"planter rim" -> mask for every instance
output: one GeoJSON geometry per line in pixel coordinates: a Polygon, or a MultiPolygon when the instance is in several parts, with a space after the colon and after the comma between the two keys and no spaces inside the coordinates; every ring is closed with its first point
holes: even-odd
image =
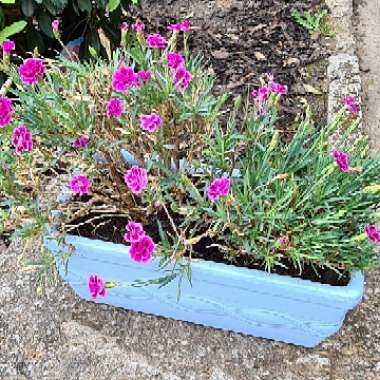
{"type": "MultiPolygon", "coordinates": [[[[320,296],[329,298],[333,296],[344,302],[355,300],[356,304],[361,299],[364,287],[364,274],[360,271],[353,271],[349,283],[344,286],[334,286],[287,275],[282,275],[244,267],[238,267],[231,264],[220,263],[201,259],[192,259],[191,264],[192,269],[203,272],[208,273],[228,275],[228,277],[233,278],[247,282],[254,280],[263,284],[274,284],[278,287],[293,288],[299,292],[300,286],[305,293],[311,293],[317,289],[320,296]]],[[[129,246],[100,240],[91,239],[74,235],[67,234],[65,240],[66,244],[71,244],[77,246],[102,248],[106,249],[114,254],[129,255],[129,246]]],[[[157,257],[147,264],[135,264],[142,266],[156,264],[159,262],[157,257]]]]}

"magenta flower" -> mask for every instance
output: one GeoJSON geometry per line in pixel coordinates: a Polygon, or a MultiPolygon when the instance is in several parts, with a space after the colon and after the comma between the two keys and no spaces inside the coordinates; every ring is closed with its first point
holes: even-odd
{"type": "Polygon", "coordinates": [[[185,20],[179,23],[171,24],[168,26],[168,30],[175,32],[181,32],[179,31],[187,32],[189,31],[192,25],[192,22],[189,20],[185,20]]]}
{"type": "Polygon", "coordinates": [[[230,179],[226,177],[222,177],[214,180],[207,190],[209,200],[214,201],[216,201],[221,197],[227,196],[229,194],[230,186],[230,179]]]}
{"type": "Polygon", "coordinates": [[[2,128],[7,125],[12,121],[13,110],[13,106],[11,101],[8,97],[4,96],[0,96],[0,128],[2,128]]]}
{"type": "Polygon", "coordinates": [[[106,295],[106,291],[103,280],[101,278],[96,275],[91,275],[89,278],[88,286],[90,294],[95,302],[98,296],[105,297],[106,295]]]}
{"type": "Polygon", "coordinates": [[[86,147],[89,143],[90,140],[88,136],[84,135],[82,135],[73,141],[72,146],[74,148],[82,148],[86,147]]]}
{"type": "Polygon", "coordinates": [[[57,19],[56,19],[52,21],[51,26],[53,30],[53,32],[58,32],[59,30],[60,25],[60,21],[57,19]]]}
{"type": "Polygon", "coordinates": [[[355,98],[356,97],[345,97],[344,100],[344,102],[346,106],[351,112],[355,114],[359,113],[360,109],[360,107],[355,98]]]}
{"type": "Polygon", "coordinates": [[[283,95],[287,94],[288,90],[288,88],[286,85],[282,84],[272,81],[270,81],[268,86],[269,90],[273,92],[278,94],[283,95]]]}
{"type": "Polygon", "coordinates": [[[122,22],[120,28],[122,32],[127,32],[129,29],[129,24],[126,22],[122,22]]]}
{"type": "Polygon", "coordinates": [[[138,79],[140,83],[146,84],[151,77],[151,72],[149,71],[140,70],[137,74],[138,79]]]}
{"type": "Polygon", "coordinates": [[[283,247],[287,245],[288,241],[286,237],[283,236],[279,238],[278,243],[281,247],[283,247]]]}
{"type": "Polygon", "coordinates": [[[377,229],[375,225],[367,225],[365,228],[365,232],[369,240],[370,240],[373,242],[379,242],[380,240],[380,233],[377,229]]]}
{"type": "Polygon", "coordinates": [[[176,70],[174,77],[174,81],[176,85],[177,90],[182,91],[186,90],[188,87],[192,79],[192,75],[190,71],[186,70],[186,68],[182,66],[176,70]]]}
{"type": "Polygon", "coordinates": [[[108,118],[116,117],[116,118],[121,116],[124,111],[124,108],[122,100],[118,98],[112,98],[107,104],[107,110],[106,110],[108,118]]]}
{"type": "Polygon", "coordinates": [[[81,195],[88,194],[89,194],[91,187],[91,183],[87,176],[79,175],[71,177],[70,184],[70,188],[73,193],[81,195]]]}
{"type": "Polygon", "coordinates": [[[144,190],[147,188],[148,182],[148,178],[146,169],[140,168],[137,166],[133,166],[132,168],[128,170],[128,171],[124,177],[125,182],[131,191],[135,194],[139,194],[144,190]]]}
{"type": "Polygon", "coordinates": [[[168,62],[168,66],[172,69],[176,70],[180,67],[184,65],[185,61],[183,57],[180,53],[176,53],[172,52],[173,53],[167,53],[165,56],[168,62]]]}
{"type": "Polygon", "coordinates": [[[349,172],[350,167],[349,166],[349,157],[347,153],[341,151],[335,150],[331,153],[331,154],[334,159],[335,159],[336,163],[340,168],[343,172],[349,172]]]}
{"type": "Polygon", "coordinates": [[[38,81],[43,75],[45,71],[45,67],[43,62],[41,59],[37,58],[29,58],[24,61],[24,63],[20,66],[19,71],[19,75],[20,75],[23,82],[27,84],[36,84],[38,81]]]}
{"type": "Polygon", "coordinates": [[[112,79],[112,87],[115,91],[124,92],[128,91],[131,87],[138,84],[138,79],[137,75],[132,67],[128,67],[121,65],[114,73],[112,79]]]}
{"type": "Polygon", "coordinates": [[[141,223],[130,222],[126,227],[126,231],[127,231],[124,235],[124,240],[127,242],[132,242],[130,243],[138,242],[145,234],[143,227],[141,223]]]}
{"type": "Polygon", "coordinates": [[[258,91],[252,91],[251,94],[255,98],[257,102],[267,102],[269,99],[270,92],[268,87],[264,86],[265,87],[261,87],[258,91]]]}
{"type": "Polygon", "coordinates": [[[152,35],[148,35],[146,38],[147,43],[150,48],[163,49],[165,49],[167,44],[167,42],[165,38],[159,34],[150,34],[152,35]]]}
{"type": "Polygon", "coordinates": [[[145,263],[149,261],[150,261],[152,254],[153,253],[155,249],[155,245],[153,241],[149,236],[145,235],[144,236],[140,238],[137,242],[132,242],[131,244],[130,251],[130,255],[132,259],[136,262],[141,263],[145,263]]]}
{"type": "Polygon", "coordinates": [[[141,114],[140,117],[140,125],[143,130],[150,132],[154,132],[162,125],[162,121],[161,117],[157,114],[153,113],[149,115],[141,114]]]}
{"type": "Polygon", "coordinates": [[[145,29],[145,24],[143,22],[139,21],[135,22],[132,26],[133,30],[137,33],[142,33],[145,29]]]}
{"type": "Polygon", "coordinates": [[[4,57],[5,56],[7,56],[11,54],[11,53],[15,48],[15,43],[12,41],[3,41],[1,45],[2,47],[4,57]]]}
{"type": "Polygon", "coordinates": [[[16,149],[16,155],[21,155],[24,151],[29,152],[33,150],[32,132],[28,130],[25,126],[26,125],[21,124],[20,126],[14,129],[12,136],[12,143],[13,145],[16,149]]]}

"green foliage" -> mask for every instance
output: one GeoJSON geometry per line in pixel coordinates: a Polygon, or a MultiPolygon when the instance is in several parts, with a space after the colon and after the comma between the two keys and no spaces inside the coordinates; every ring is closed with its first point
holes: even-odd
{"type": "Polygon", "coordinates": [[[311,32],[319,32],[323,36],[327,37],[331,37],[335,36],[335,34],[328,23],[327,19],[328,15],[328,10],[324,9],[313,14],[309,11],[305,11],[301,13],[297,10],[292,11],[292,16],[296,22],[306,29],[311,32]]]}
{"type": "Polygon", "coordinates": [[[91,62],[79,63],[63,60],[48,60],[44,78],[32,86],[22,83],[16,66],[6,69],[13,81],[12,93],[17,99],[15,122],[1,130],[1,191],[7,195],[12,208],[22,206],[24,211],[34,222],[35,228],[24,222],[23,236],[34,236],[48,220],[50,209],[59,207],[65,216],[60,231],[64,234],[76,228],[75,219],[90,214],[100,219],[105,211],[141,223],[155,233],[156,251],[164,275],[154,280],[130,282],[127,286],[164,285],[176,279],[191,278],[191,258],[202,250],[204,257],[215,250],[232,263],[241,260],[247,265],[262,265],[269,271],[283,266],[301,272],[307,264],[318,272],[325,267],[345,275],[355,269],[373,268],[377,260],[373,245],[364,234],[364,226],[378,222],[376,210],[380,203],[379,179],[380,163],[378,157],[369,157],[367,139],[348,140],[360,121],[343,106],[332,125],[316,129],[309,111],[286,128],[280,127],[278,118],[281,96],[273,90],[265,104],[265,112],[259,112],[262,105],[248,100],[244,110],[241,99],[235,99],[233,109],[227,114],[223,107],[229,95],[217,97],[212,94],[214,78],[209,74],[200,55],[186,59],[186,69],[192,73],[192,80],[186,91],[179,91],[173,71],[167,65],[166,53],[176,51],[177,40],[181,35],[173,34],[165,51],[150,50],[140,35],[131,33],[128,48],[114,51],[109,62],[97,55],[91,62]],[[92,180],[90,200],[77,198],[66,206],[42,203],[47,198],[45,181],[57,167],[64,172],[66,187],[71,175],[78,170],[92,180]],[[117,91],[111,87],[113,75],[121,63],[136,70],[149,70],[152,76],[146,83],[133,86],[127,91],[117,91]],[[122,148],[133,156],[139,167],[145,167],[149,174],[149,187],[142,193],[134,196],[124,182],[124,175],[133,165],[122,157],[122,148]],[[33,132],[34,150],[16,159],[9,142],[13,126],[21,121],[33,132]],[[331,155],[332,149],[328,138],[339,129],[342,133],[335,148],[346,152],[350,158],[350,171],[342,172],[331,155]],[[207,189],[214,179],[226,176],[232,180],[229,194],[214,202],[209,199],[207,189]],[[140,114],[159,114],[163,122],[156,132],[150,133],[141,129],[140,114]],[[125,108],[121,117],[109,117],[106,112],[108,100],[116,97],[122,100],[125,108]],[[90,136],[90,145],[84,149],[71,149],[72,141],[82,135],[90,136]],[[284,237],[286,244],[278,243],[284,237]]]}
{"type": "Polygon", "coordinates": [[[2,1],[3,6],[0,10],[0,27],[2,16],[6,20],[10,11],[19,13],[20,20],[12,24],[0,33],[0,41],[20,32],[27,26],[26,30],[24,51],[31,51],[37,46],[40,53],[46,55],[51,54],[51,50],[60,49],[53,36],[51,22],[57,18],[61,19],[61,36],[64,44],[79,37],[85,37],[84,47],[80,53],[80,58],[90,59],[89,46],[96,50],[97,55],[105,55],[105,51],[100,42],[99,32],[100,28],[113,47],[118,45],[120,41],[120,34],[119,27],[124,18],[123,13],[132,4],[136,4],[137,0],[95,0],[18,0],[16,1],[2,1]]]}

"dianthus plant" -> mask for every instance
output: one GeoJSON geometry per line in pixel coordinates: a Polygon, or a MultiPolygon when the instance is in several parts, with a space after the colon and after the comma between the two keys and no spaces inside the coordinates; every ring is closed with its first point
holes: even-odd
{"type": "MultiPolygon", "coordinates": [[[[369,156],[366,138],[348,139],[359,123],[359,108],[354,98],[345,98],[333,124],[322,128],[314,126],[309,110],[289,127],[279,126],[278,116],[281,100],[289,89],[269,75],[261,80],[261,87],[254,90],[243,108],[238,97],[228,115],[220,116],[226,97],[212,96],[213,79],[204,68],[201,59],[176,50],[176,41],[183,31],[186,47],[188,29],[192,25],[185,23],[169,28],[171,35],[168,39],[158,34],[144,36],[144,28],[137,28],[127,49],[115,51],[110,62],[98,59],[93,62],[80,64],[67,61],[28,61],[20,68],[9,68],[14,87],[11,91],[19,99],[14,114],[3,116],[7,124],[1,140],[9,158],[12,154],[17,163],[8,167],[16,173],[19,167],[26,168],[22,178],[34,178],[33,186],[37,186],[36,173],[64,173],[64,185],[73,196],[71,202],[54,206],[66,214],[59,231],[66,233],[78,228],[74,221],[95,226],[100,219],[124,217],[128,222],[122,230],[115,231],[130,247],[128,253],[137,265],[147,265],[156,256],[163,269],[173,263],[174,270],[157,280],[133,283],[136,287],[150,283],[164,284],[185,272],[190,279],[191,258],[200,254],[205,258],[216,253],[232,263],[265,267],[268,272],[282,266],[301,272],[306,264],[317,272],[326,267],[340,274],[349,274],[352,270],[370,268],[376,263],[374,244],[380,240],[380,235],[375,225],[380,215],[375,211],[380,202],[379,159],[369,156]],[[329,137],[338,130],[340,137],[333,147],[329,137]]],[[[120,285],[94,275],[89,280],[90,293],[95,298],[106,294],[105,289],[120,285]]],[[[36,200],[44,196],[43,188],[31,190],[36,200]]],[[[5,100],[4,111],[10,113],[9,105],[5,100]]]]}

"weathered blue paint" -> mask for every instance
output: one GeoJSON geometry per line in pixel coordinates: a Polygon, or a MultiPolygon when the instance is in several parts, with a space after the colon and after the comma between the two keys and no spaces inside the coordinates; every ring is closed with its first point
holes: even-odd
{"type": "MultiPolygon", "coordinates": [[[[193,261],[192,266],[193,287],[187,281],[183,281],[180,299],[177,303],[177,285],[176,281],[164,287],[150,286],[141,288],[123,287],[108,289],[106,299],[99,298],[98,302],[129,309],[242,333],[310,347],[314,347],[326,338],[337,332],[342,325],[346,313],[360,302],[363,293],[364,279],[361,272],[354,272],[348,287],[337,287],[245,268],[205,261],[193,261]]],[[[136,264],[130,259],[129,248],[125,246],[68,235],[65,241],[75,247],[76,251],[69,261],[67,274],[62,265],[58,268],[61,276],[75,291],[82,298],[91,301],[88,291],[88,279],[91,274],[97,274],[106,281],[121,282],[131,282],[137,279],[150,279],[163,276],[158,270],[157,260],[147,264],[136,264]]],[[[54,239],[46,239],[45,245],[55,254],[62,249],[54,239]]]]}

